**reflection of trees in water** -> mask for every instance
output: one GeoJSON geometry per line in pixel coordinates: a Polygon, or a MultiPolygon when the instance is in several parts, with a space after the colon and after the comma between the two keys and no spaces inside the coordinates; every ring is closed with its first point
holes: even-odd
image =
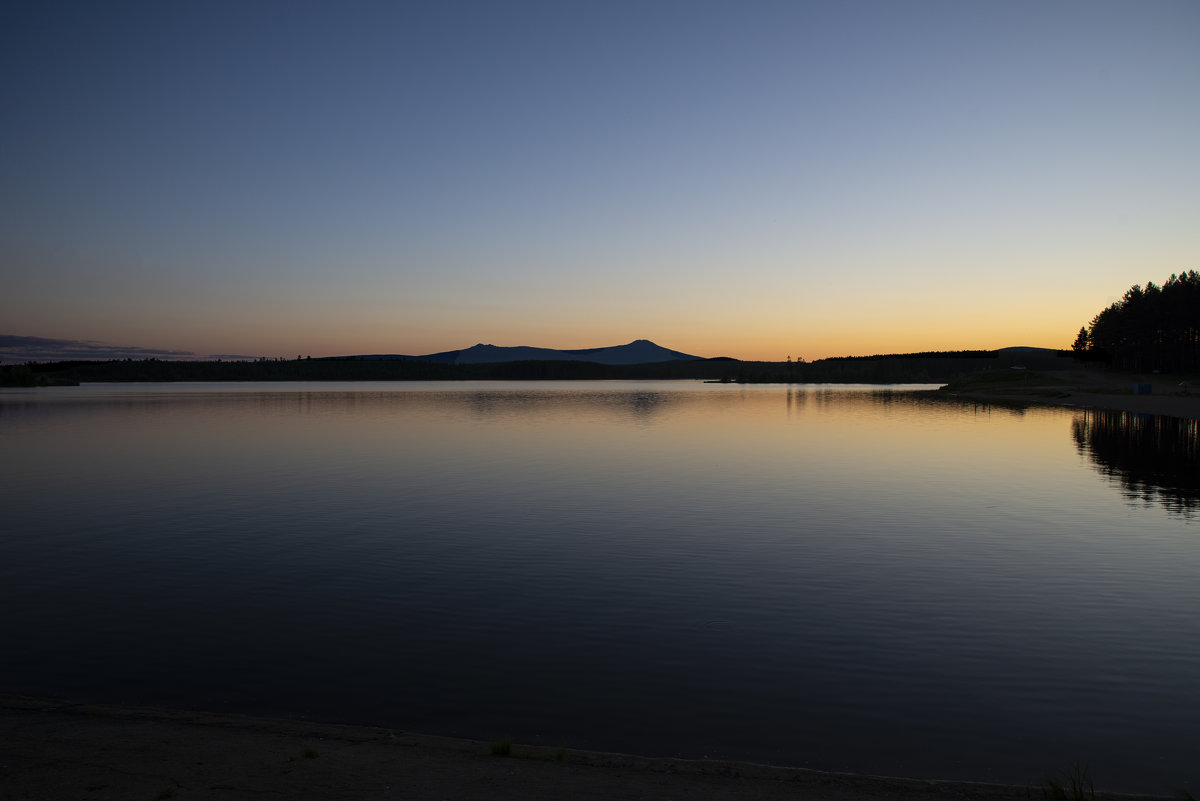
{"type": "Polygon", "coordinates": [[[1124,496],[1131,501],[1140,501],[1146,504],[1157,502],[1172,512],[1191,518],[1200,514],[1200,421],[1111,411],[1094,410],[1081,413],[1072,423],[1072,433],[1079,451],[1092,460],[1099,472],[1120,485],[1124,496]]]}
{"type": "Polygon", "coordinates": [[[640,392],[634,394],[628,403],[628,409],[635,417],[646,418],[652,416],[659,408],[663,404],[665,399],[662,393],[652,392],[640,392]]]}
{"type": "Polygon", "coordinates": [[[789,416],[794,412],[801,412],[807,404],[810,392],[804,389],[798,389],[789,387],[786,394],[787,409],[789,416]]]}
{"type": "Polygon", "coordinates": [[[664,411],[678,400],[669,393],[651,390],[637,391],[572,391],[560,388],[545,390],[516,391],[504,390],[484,390],[461,395],[449,392],[438,394],[437,401],[443,405],[465,403],[475,417],[482,419],[557,415],[570,415],[582,410],[645,421],[664,411]]]}

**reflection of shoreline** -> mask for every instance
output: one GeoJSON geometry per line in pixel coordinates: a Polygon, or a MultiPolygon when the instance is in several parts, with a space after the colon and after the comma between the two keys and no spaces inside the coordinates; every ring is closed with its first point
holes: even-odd
{"type": "Polygon", "coordinates": [[[1121,411],[1089,410],[1078,416],[1072,423],[1072,434],[1079,450],[1089,458],[1100,473],[1120,485],[1123,494],[1129,501],[1158,502],[1169,511],[1191,518],[1200,510],[1200,432],[1199,420],[1137,414],[1121,411]]]}

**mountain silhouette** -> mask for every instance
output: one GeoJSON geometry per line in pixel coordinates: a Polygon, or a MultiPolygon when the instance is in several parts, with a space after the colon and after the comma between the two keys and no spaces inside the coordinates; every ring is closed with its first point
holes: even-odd
{"type": "Polygon", "coordinates": [[[524,361],[572,361],[589,362],[608,365],[635,365],[680,360],[700,360],[704,358],[664,348],[648,340],[640,339],[624,345],[584,349],[569,350],[522,346],[507,347],[481,343],[468,348],[418,356],[380,355],[363,355],[350,358],[373,360],[378,359],[410,359],[448,364],[479,364],[524,361]]]}

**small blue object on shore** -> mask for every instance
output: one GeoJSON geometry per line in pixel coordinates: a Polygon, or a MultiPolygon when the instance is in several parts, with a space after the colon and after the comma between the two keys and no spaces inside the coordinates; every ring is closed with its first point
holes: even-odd
{"type": "Polygon", "coordinates": [[[1152,394],[1152,385],[1149,383],[1138,383],[1133,385],[1133,394],[1138,395],[1148,395],[1152,394]]]}

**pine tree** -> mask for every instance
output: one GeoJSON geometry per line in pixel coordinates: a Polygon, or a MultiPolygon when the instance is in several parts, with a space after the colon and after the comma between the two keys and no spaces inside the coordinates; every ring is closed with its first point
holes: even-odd
{"type": "Polygon", "coordinates": [[[1089,337],[1086,325],[1085,326],[1080,328],[1079,332],[1072,346],[1072,350],[1078,353],[1086,352],[1089,348],[1089,337]]]}

